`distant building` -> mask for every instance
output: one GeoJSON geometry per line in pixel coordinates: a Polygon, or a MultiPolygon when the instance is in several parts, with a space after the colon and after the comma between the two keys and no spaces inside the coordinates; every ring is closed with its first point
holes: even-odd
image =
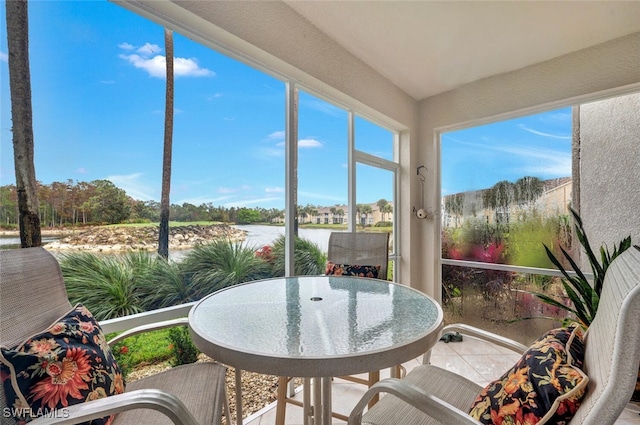
{"type": "Polygon", "coordinates": [[[493,209],[485,207],[484,196],[489,189],[465,192],[444,196],[441,202],[442,227],[459,227],[463,225],[465,220],[482,218],[486,223],[497,224],[506,224],[515,220],[520,216],[535,212],[545,218],[569,214],[569,208],[571,204],[572,182],[571,177],[563,177],[543,181],[543,193],[533,202],[525,204],[520,204],[516,202],[511,202],[506,206],[493,209]]]}
{"type": "MultiPolygon", "coordinates": [[[[335,205],[330,207],[302,208],[298,216],[298,222],[301,224],[327,224],[344,225],[348,224],[348,205],[335,205]]],[[[388,203],[388,209],[383,213],[375,202],[371,204],[364,204],[370,206],[371,212],[367,213],[361,213],[358,221],[358,225],[372,226],[383,221],[388,222],[393,221],[393,203],[388,203]]],[[[272,220],[273,223],[284,223],[284,217],[277,217],[272,220]]]]}

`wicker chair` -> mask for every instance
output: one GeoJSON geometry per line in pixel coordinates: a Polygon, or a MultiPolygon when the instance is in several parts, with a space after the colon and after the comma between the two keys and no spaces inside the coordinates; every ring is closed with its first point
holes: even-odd
{"type": "MultiPolygon", "coordinates": [[[[378,279],[387,280],[388,270],[389,233],[343,232],[332,232],[329,239],[327,261],[337,264],[367,266],[379,266],[378,279]]],[[[300,401],[287,397],[287,388],[290,377],[280,377],[278,384],[276,415],[276,425],[284,425],[287,402],[297,405],[302,406],[300,401]]],[[[380,371],[371,371],[366,379],[358,376],[343,376],[338,378],[370,386],[380,380],[380,371]]],[[[347,416],[334,412],[332,416],[347,421],[347,416]]],[[[377,397],[373,398],[371,405],[375,404],[377,397]]]]}
{"type": "MultiPolygon", "coordinates": [[[[586,396],[569,423],[587,425],[613,424],[628,403],[636,385],[640,360],[640,248],[632,247],[615,259],[607,271],[597,314],[585,336],[585,356],[583,369],[589,378],[586,396]]],[[[483,390],[480,386],[457,374],[428,364],[424,364],[411,371],[404,380],[390,379],[380,381],[365,393],[350,415],[349,425],[371,424],[382,425],[481,424],[467,414],[475,398],[483,390]],[[380,392],[390,393],[362,416],[369,399],[380,392]]],[[[521,344],[472,327],[454,325],[444,328],[443,332],[455,330],[521,352],[527,348],[521,344]]]]}
{"type": "Polygon", "coordinates": [[[388,263],[389,241],[389,233],[346,232],[332,232],[329,239],[327,259],[329,262],[352,265],[367,265],[380,266],[378,274],[378,279],[388,280],[388,263]]]}
{"type": "MultiPolygon", "coordinates": [[[[31,422],[33,424],[69,424],[83,422],[117,413],[113,424],[181,424],[190,425],[221,424],[222,411],[229,419],[229,409],[225,387],[225,367],[216,363],[204,362],[176,367],[161,373],[129,383],[124,393],[71,406],[56,418],[42,417],[31,422]]],[[[0,251],[0,346],[13,347],[29,337],[46,329],[71,310],[59,264],[53,255],[42,248],[21,249],[0,251]]],[[[105,321],[100,323],[105,334],[117,331],[129,330],[108,343],[112,344],[128,336],[147,331],[185,324],[192,303],[105,321]]],[[[0,408],[5,409],[6,400],[2,384],[0,387],[0,408]]],[[[6,417],[1,424],[11,423],[6,417]]]]}

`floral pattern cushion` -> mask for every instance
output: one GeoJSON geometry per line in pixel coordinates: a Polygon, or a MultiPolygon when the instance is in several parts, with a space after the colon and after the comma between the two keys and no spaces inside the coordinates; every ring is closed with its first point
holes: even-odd
{"type": "Polygon", "coordinates": [[[378,278],[379,273],[381,266],[363,265],[353,265],[339,264],[329,261],[327,263],[325,275],[348,276],[353,276],[373,278],[378,278]]]}
{"type": "MultiPolygon", "coordinates": [[[[13,348],[0,347],[0,376],[7,400],[9,410],[19,424],[23,424],[35,417],[50,414],[56,409],[62,409],[68,406],[124,392],[124,384],[123,377],[98,323],[84,306],[78,304],[68,313],[47,329],[13,348]]],[[[93,425],[109,424],[114,419],[110,416],[86,423],[93,425]]]]}
{"type": "Polygon", "coordinates": [[[513,367],[499,379],[490,383],[475,400],[469,414],[482,423],[500,425],[567,424],[576,412],[586,391],[588,378],[581,369],[584,358],[583,330],[579,324],[575,323],[568,327],[556,329],[548,332],[536,341],[513,367]]]}

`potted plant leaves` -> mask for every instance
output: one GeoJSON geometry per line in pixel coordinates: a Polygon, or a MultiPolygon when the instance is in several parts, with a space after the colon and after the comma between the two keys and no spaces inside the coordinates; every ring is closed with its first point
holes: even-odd
{"type": "MultiPolygon", "coordinates": [[[[585,274],[566,250],[560,247],[563,256],[570,265],[575,274],[571,273],[565,269],[560,261],[545,244],[544,246],[547,256],[563,275],[561,282],[570,302],[569,306],[556,299],[545,294],[535,292],[531,293],[544,302],[571,313],[573,317],[566,320],[578,320],[585,328],[589,327],[597,312],[606,272],[612,261],[631,246],[631,236],[627,237],[620,242],[618,246],[614,245],[612,254],[605,245],[600,247],[600,260],[592,250],[583,226],[582,219],[576,211],[571,208],[577,237],[589,261],[593,276],[592,280],[588,279],[585,274]]],[[[632,401],[640,401],[640,370],[632,401]]]]}

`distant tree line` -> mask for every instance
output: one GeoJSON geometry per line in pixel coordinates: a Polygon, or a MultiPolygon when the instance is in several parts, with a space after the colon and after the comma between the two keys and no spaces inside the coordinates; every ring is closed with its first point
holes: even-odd
{"type": "MultiPolygon", "coordinates": [[[[69,180],[65,182],[54,182],[50,184],[43,184],[39,182],[37,186],[40,222],[43,227],[58,227],[97,224],[113,224],[131,222],[158,222],[160,218],[160,203],[156,201],[143,201],[134,199],[108,180],[96,180],[89,182],[76,182],[69,180]]],[[[270,222],[274,219],[283,216],[283,210],[274,209],[214,206],[212,203],[204,203],[198,206],[187,203],[180,205],[174,204],[169,207],[171,220],[184,222],[191,221],[214,221],[244,224],[270,222]]],[[[0,187],[0,227],[17,227],[19,217],[16,185],[5,185],[0,187]]]]}

